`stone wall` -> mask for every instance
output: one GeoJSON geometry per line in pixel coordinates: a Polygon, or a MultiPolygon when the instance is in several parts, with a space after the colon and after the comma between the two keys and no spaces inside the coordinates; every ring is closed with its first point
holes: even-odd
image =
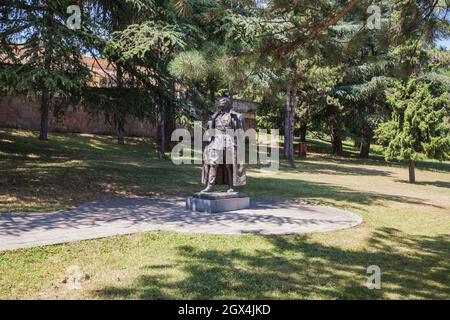
{"type": "MultiPolygon", "coordinates": [[[[50,113],[49,118],[49,132],[64,132],[83,133],[104,134],[115,135],[115,130],[113,126],[106,122],[104,117],[90,114],[84,111],[82,107],[69,107],[63,116],[59,120],[50,113]]],[[[20,96],[15,96],[11,97],[0,97],[0,126],[7,127],[11,127],[21,129],[38,131],[40,127],[40,111],[39,103],[28,100],[20,96]]],[[[128,118],[125,126],[125,136],[136,136],[155,137],[155,128],[150,123],[131,118],[128,118]]]]}

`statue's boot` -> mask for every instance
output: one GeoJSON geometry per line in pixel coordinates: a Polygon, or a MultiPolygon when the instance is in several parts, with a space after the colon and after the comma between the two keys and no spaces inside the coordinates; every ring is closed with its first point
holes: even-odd
{"type": "Polygon", "coordinates": [[[212,192],[214,190],[214,186],[210,184],[208,184],[206,188],[201,191],[202,192],[212,192]]]}
{"type": "Polygon", "coordinates": [[[212,165],[210,166],[209,175],[207,181],[207,187],[203,190],[200,192],[211,192],[214,190],[214,186],[216,181],[217,169],[217,165],[212,165]]]}

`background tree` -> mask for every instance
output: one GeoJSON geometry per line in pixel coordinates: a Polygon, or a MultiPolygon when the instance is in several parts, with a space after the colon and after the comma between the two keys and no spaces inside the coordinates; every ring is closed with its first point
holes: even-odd
{"type": "Polygon", "coordinates": [[[385,91],[394,81],[393,79],[384,77],[374,77],[369,81],[364,83],[338,87],[335,95],[339,97],[340,102],[345,106],[346,111],[344,122],[347,134],[353,137],[360,152],[359,155],[362,158],[368,158],[372,141],[373,141],[374,131],[379,125],[389,117],[390,109],[385,98],[385,91]]]}
{"type": "Polygon", "coordinates": [[[429,84],[422,83],[413,78],[406,84],[397,83],[393,91],[387,93],[387,99],[393,109],[391,120],[382,124],[376,131],[377,139],[387,147],[385,153],[386,160],[395,159],[409,161],[409,182],[415,183],[415,162],[423,157],[441,160],[448,160],[450,150],[449,99],[450,97],[448,92],[438,97],[434,97],[431,93],[429,84]]]}
{"type": "Polygon", "coordinates": [[[341,131],[342,123],[342,107],[337,100],[332,98],[331,94],[336,85],[342,82],[342,66],[320,66],[320,64],[313,64],[308,67],[308,70],[305,70],[304,75],[301,110],[303,114],[303,122],[300,127],[302,130],[306,130],[305,126],[308,124],[308,118],[316,123],[322,123],[322,125],[314,128],[328,134],[331,136],[332,154],[342,154],[342,135],[341,131]]]}
{"type": "Polygon", "coordinates": [[[121,56],[120,51],[114,49],[114,45],[111,44],[115,32],[120,32],[132,24],[138,22],[140,10],[139,3],[125,0],[109,1],[100,0],[96,2],[97,6],[101,11],[102,24],[107,35],[106,41],[100,49],[104,57],[110,61],[115,67],[115,74],[113,80],[117,90],[108,90],[116,97],[111,97],[110,103],[103,108],[104,112],[111,121],[115,128],[117,133],[117,140],[118,144],[124,144],[124,129],[127,115],[139,115],[141,103],[133,104],[129,103],[129,101],[139,97],[138,91],[134,90],[121,90],[124,88],[131,88],[135,87],[137,79],[134,77],[133,72],[128,71],[134,66],[128,65],[126,60],[121,56]],[[138,96],[130,97],[130,93],[137,93],[138,96]]]}
{"type": "Polygon", "coordinates": [[[97,88],[87,88],[85,98],[85,105],[90,113],[95,114],[102,113],[105,117],[106,121],[113,125],[116,131],[117,140],[118,144],[124,144],[124,130],[127,117],[131,116],[135,118],[144,119],[144,114],[146,110],[151,108],[152,102],[145,109],[145,103],[149,103],[151,96],[148,94],[152,87],[146,85],[145,72],[131,60],[126,58],[123,51],[117,45],[117,39],[120,33],[130,26],[143,22],[150,13],[154,12],[153,2],[145,0],[119,0],[115,1],[99,0],[91,0],[87,9],[92,21],[91,33],[98,35],[93,46],[88,49],[91,56],[95,59],[106,59],[114,69],[115,73],[104,72],[106,79],[105,83],[100,84],[101,89],[97,88]]]}
{"type": "MultiPolygon", "coordinates": [[[[336,24],[343,18],[354,10],[364,7],[364,3],[359,6],[357,1],[342,2],[338,1],[315,2],[311,1],[274,1],[272,5],[263,11],[263,17],[278,23],[278,27],[273,30],[262,35],[262,44],[260,52],[265,54],[269,51],[270,55],[287,69],[292,71],[286,82],[286,97],[285,124],[284,128],[285,134],[284,149],[286,158],[290,160],[291,165],[293,165],[294,152],[293,148],[295,119],[298,97],[299,92],[297,86],[302,76],[299,72],[299,60],[313,58],[319,51],[326,52],[336,52],[330,38],[334,34],[329,32],[331,27],[336,24]],[[312,48],[317,50],[306,50],[312,48]]],[[[337,154],[341,151],[339,132],[340,118],[336,107],[330,105],[328,109],[330,116],[330,129],[335,140],[333,145],[337,145],[337,154]]],[[[305,128],[305,117],[308,113],[302,112],[301,127],[305,128]]],[[[299,101],[299,105],[305,106],[310,103],[307,101],[299,101]]]]}
{"type": "MultiPolygon", "coordinates": [[[[83,49],[87,47],[90,38],[83,28],[79,30],[70,30],[65,23],[68,17],[67,10],[72,1],[66,0],[18,0],[16,1],[1,1],[0,6],[1,18],[0,51],[3,67],[0,71],[0,86],[5,88],[7,94],[23,94],[28,98],[34,100],[40,99],[41,120],[39,140],[47,140],[48,132],[49,111],[61,112],[69,104],[75,105],[80,101],[82,92],[89,79],[89,71],[81,61],[83,49]]],[[[84,23],[88,23],[88,17],[83,14],[82,19],[84,23]]]]}
{"type": "Polygon", "coordinates": [[[433,46],[436,39],[447,38],[450,34],[450,29],[448,21],[450,6],[450,0],[392,0],[387,3],[391,10],[390,31],[389,35],[391,39],[392,43],[390,50],[392,54],[396,59],[397,69],[397,77],[406,80],[413,75],[419,73],[422,65],[423,61],[427,59],[426,50],[433,46]]]}
{"type": "Polygon", "coordinates": [[[216,95],[227,95],[232,99],[236,97],[250,97],[257,98],[255,92],[260,89],[260,73],[259,66],[250,51],[259,45],[255,38],[256,31],[252,30],[248,20],[255,19],[255,3],[251,1],[238,3],[231,1],[218,2],[214,1],[196,1],[190,8],[190,13],[186,22],[195,26],[195,32],[188,43],[186,51],[179,52],[169,64],[169,71],[179,81],[183,88],[184,98],[189,105],[191,110],[195,110],[196,115],[201,117],[210,114],[215,101],[216,95]]]}
{"type": "Polygon", "coordinates": [[[154,102],[144,112],[144,116],[150,119],[156,119],[158,132],[157,147],[159,156],[162,160],[168,146],[167,131],[167,115],[178,106],[178,101],[176,97],[175,80],[168,71],[168,65],[176,52],[182,50],[189,39],[186,29],[190,27],[179,21],[171,3],[164,1],[151,1],[129,0],[139,5],[142,15],[138,22],[127,26],[124,30],[115,32],[110,44],[110,49],[119,55],[124,66],[136,66],[133,74],[143,82],[143,89],[149,92],[154,102]]]}

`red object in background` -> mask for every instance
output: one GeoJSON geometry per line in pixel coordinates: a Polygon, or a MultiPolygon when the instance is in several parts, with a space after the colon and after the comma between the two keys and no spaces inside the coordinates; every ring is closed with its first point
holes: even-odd
{"type": "Polygon", "coordinates": [[[306,157],[307,155],[307,143],[303,142],[300,142],[299,147],[299,156],[302,157],[306,157]]]}

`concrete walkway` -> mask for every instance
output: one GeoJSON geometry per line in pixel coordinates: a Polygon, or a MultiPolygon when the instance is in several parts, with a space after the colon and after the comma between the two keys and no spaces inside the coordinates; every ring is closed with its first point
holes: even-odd
{"type": "Polygon", "coordinates": [[[185,206],[185,197],[165,197],[116,198],[87,203],[68,211],[42,213],[0,214],[0,250],[5,250],[63,243],[72,241],[92,239],[116,235],[159,230],[195,233],[214,234],[254,234],[275,235],[330,231],[348,228],[359,224],[363,221],[360,216],[344,211],[328,207],[308,205],[282,201],[253,201],[250,209],[221,213],[212,214],[186,211],[185,206]]]}

